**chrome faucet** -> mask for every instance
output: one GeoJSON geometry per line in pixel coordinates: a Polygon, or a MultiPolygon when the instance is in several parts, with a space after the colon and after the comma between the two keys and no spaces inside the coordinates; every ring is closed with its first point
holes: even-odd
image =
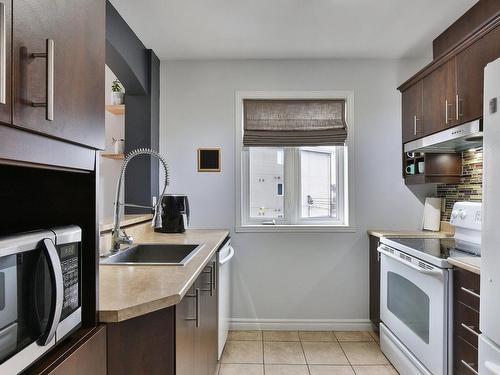
{"type": "Polygon", "coordinates": [[[161,227],[161,202],[167,186],[169,182],[169,176],[168,167],[165,160],[157,151],[146,148],[139,148],[127,154],[123,162],[117,184],[116,195],[114,206],[114,220],[112,234],[112,247],[109,253],[115,253],[119,251],[121,243],[131,245],[133,242],[133,238],[127,235],[125,231],[120,228],[120,218],[121,206],[148,208],[154,209],[154,213],[152,221],[152,226],[155,228],[161,227]],[[154,206],[147,206],[132,204],[128,204],[120,202],[120,194],[122,183],[128,163],[129,163],[131,159],[139,155],[150,155],[159,159],[163,166],[165,174],[165,182],[162,192],[154,206]]]}

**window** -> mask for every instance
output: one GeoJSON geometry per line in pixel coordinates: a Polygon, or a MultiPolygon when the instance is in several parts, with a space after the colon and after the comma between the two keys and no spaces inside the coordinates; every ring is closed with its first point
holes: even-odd
{"type": "MultiPolygon", "coordinates": [[[[301,136],[296,133],[286,141],[293,139],[293,145],[288,144],[277,146],[272,145],[280,135],[273,127],[272,138],[266,145],[252,145],[259,142],[258,133],[254,129],[250,145],[243,145],[244,126],[238,121],[238,132],[237,136],[240,147],[240,154],[237,162],[241,166],[237,186],[239,198],[237,231],[299,231],[320,230],[353,231],[352,216],[348,214],[353,201],[349,199],[349,183],[348,162],[349,150],[352,145],[351,137],[344,143],[319,145],[309,144],[301,145],[301,136]]],[[[237,93],[237,118],[245,120],[245,111],[243,105],[246,93],[237,93]]],[[[342,93],[347,106],[352,103],[352,93],[342,93]]],[[[265,93],[252,93],[247,96],[256,96],[260,102],[265,101],[265,93]]],[[[297,101],[303,101],[307,94],[301,97],[297,101]]],[[[284,101],[280,92],[280,105],[284,101]]],[[[277,118],[287,117],[278,113],[277,118]]]]}
{"type": "Polygon", "coordinates": [[[292,224],[301,225],[345,225],[345,216],[344,212],[345,202],[345,175],[344,170],[346,146],[319,146],[317,147],[288,147],[284,148],[266,147],[249,147],[242,150],[245,173],[243,179],[248,192],[247,199],[243,199],[244,224],[251,225],[288,225],[292,224]]]}

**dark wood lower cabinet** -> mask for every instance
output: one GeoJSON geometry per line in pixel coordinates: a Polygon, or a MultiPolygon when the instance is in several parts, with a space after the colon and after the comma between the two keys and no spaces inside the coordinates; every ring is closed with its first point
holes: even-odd
{"type": "Polygon", "coordinates": [[[106,326],[102,325],[95,329],[89,338],[63,361],[50,370],[45,373],[48,375],[64,375],[68,374],[77,375],[104,375],[107,373],[106,364],[106,326]]]}
{"type": "Polygon", "coordinates": [[[373,236],[369,236],[369,281],[370,283],[369,287],[370,301],[369,299],[370,305],[369,309],[370,311],[370,319],[372,323],[374,330],[378,331],[379,327],[380,319],[380,262],[378,253],[377,249],[380,242],[380,238],[373,236]]]}
{"type": "Polygon", "coordinates": [[[184,298],[176,307],[176,375],[213,375],[216,370],[218,355],[218,312],[217,267],[216,256],[215,254],[184,298]]]}
{"type": "Polygon", "coordinates": [[[215,375],[218,353],[217,348],[218,332],[217,269],[216,256],[215,254],[179,304],[174,306],[121,322],[108,324],[108,374],[127,374],[131,375],[140,374],[152,375],[157,374],[168,375],[172,374],[185,375],[215,375]]]}
{"type": "Polygon", "coordinates": [[[21,373],[24,375],[64,375],[68,374],[75,375],[106,375],[107,371],[107,366],[106,359],[107,355],[106,348],[106,325],[100,325],[96,327],[81,329],[58,345],[58,349],[51,351],[45,356],[21,373]]]}
{"type": "Polygon", "coordinates": [[[460,268],[454,268],[454,310],[453,314],[454,320],[453,347],[454,373],[458,375],[470,375],[477,371],[478,365],[478,337],[480,333],[479,326],[480,279],[478,275],[460,268]]]}

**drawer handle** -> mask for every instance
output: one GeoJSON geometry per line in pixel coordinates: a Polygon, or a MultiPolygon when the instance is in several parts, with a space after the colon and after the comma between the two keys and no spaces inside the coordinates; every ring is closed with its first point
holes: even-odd
{"type": "Polygon", "coordinates": [[[468,331],[476,336],[479,336],[479,333],[474,330],[475,327],[473,326],[467,326],[466,324],[462,323],[461,322],[461,326],[468,331]]]}
{"type": "Polygon", "coordinates": [[[461,287],[461,290],[477,298],[480,298],[480,295],[473,291],[473,290],[465,288],[466,287],[461,287]]]}
{"type": "Polygon", "coordinates": [[[463,360],[461,360],[462,365],[465,367],[474,374],[477,375],[479,375],[477,371],[471,366],[475,365],[472,363],[468,363],[463,360]]]}

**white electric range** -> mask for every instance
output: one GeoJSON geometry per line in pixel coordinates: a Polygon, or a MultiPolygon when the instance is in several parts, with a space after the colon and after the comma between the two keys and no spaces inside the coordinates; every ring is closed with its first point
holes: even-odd
{"type": "Polygon", "coordinates": [[[381,349],[401,374],[448,375],[452,373],[452,272],[448,257],[480,256],[481,234],[481,203],[465,202],[458,202],[454,205],[450,223],[455,226],[455,236],[451,238],[437,239],[407,238],[393,239],[383,238],[378,249],[381,263],[380,306],[381,323],[380,328],[381,349]]]}

